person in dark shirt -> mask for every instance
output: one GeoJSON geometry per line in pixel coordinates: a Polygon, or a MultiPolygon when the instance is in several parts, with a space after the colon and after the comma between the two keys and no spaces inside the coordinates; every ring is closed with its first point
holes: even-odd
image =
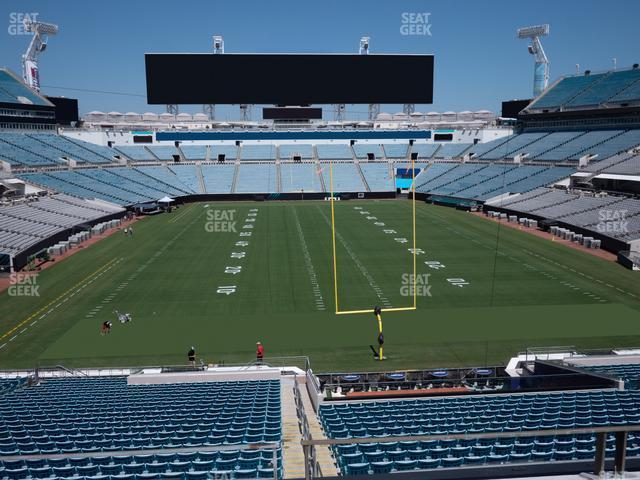
{"type": "Polygon", "coordinates": [[[196,352],[194,347],[192,345],[190,349],[188,352],[188,359],[190,363],[194,368],[195,366],[196,356],[196,352]]]}
{"type": "Polygon", "coordinates": [[[101,335],[104,335],[110,333],[112,322],[111,322],[107,320],[102,323],[101,330],[101,335]]]}

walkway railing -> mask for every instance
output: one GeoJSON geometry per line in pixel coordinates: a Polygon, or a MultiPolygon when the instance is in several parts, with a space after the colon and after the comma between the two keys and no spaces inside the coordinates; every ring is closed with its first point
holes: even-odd
{"type": "Polygon", "coordinates": [[[322,477],[321,469],[318,461],[317,460],[317,452],[314,445],[309,445],[305,446],[304,442],[313,440],[310,430],[307,416],[305,411],[301,394],[297,380],[294,376],[294,396],[297,414],[300,426],[302,437],[303,450],[305,466],[305,478],[318,478],[322,477]]]}
{"type": "MultiPolygon", "coordinates": [[[[601,427],[534,430],[511,432],[497,432],[466,434],[414,435],[408,436],[369,437],[324,439],[316,440],[303,438],[302,443],[305,454],[305,459],[311,461],[311,456],[306,454],[310,449],[319,446],[361,444],[365,443],[372,444],[394,442],[456,440],[463,440],[531,438],[542,436],[550,436],[592,434],[596,435],[596,441],[593,468],[593,474],[599,476],[604,472],[606,452],[606,440],[607,434],[615,434],[615,471],[621,473],[625,471],[626,461],[626,451],[628,432],[640,432],[640,424],[631,426],[605,426],[601,427]]],[[[305,470],[308,474],[305,479],[320,478],[313,475],[314,471],[311,464],[305,470]]],[[[527,465],[523,462],[513,462],[512,465],[527,465]]]]}

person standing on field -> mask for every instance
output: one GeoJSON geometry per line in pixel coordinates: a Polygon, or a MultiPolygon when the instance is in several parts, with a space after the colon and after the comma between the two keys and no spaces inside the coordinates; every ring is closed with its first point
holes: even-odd
{"type": "Polygon", "coordinates": [[[191,347],[188,352],[188,360],[193,368],[194,367],[195,367],[196,356],[196,352],[194,346],[191,346],[191,347]]]}
{"type": "Polygon", "coordinates": [[[262,363],[264,358],[264,348],[260,341],[258,341],[256,345],[257,345],[256,356],[256,362],[258,363],[262,363]]]}

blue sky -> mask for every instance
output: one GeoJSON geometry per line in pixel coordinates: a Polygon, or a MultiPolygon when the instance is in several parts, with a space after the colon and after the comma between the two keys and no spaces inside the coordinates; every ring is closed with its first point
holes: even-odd
{"type": "MultiPolygon", "coordinates": [[[[0,64],[20,73],[20,57],[28,45],[29,37],[9,34],[12,13],[37,12],[40,20],[60,24],[60,31],[40,60],[41,82],[45,93],[79,98],[81,111],[162,111],[162,106],[147,106],[145,97],[144,52],[210,52],[212,34],[224,35],[226,52],[356,52],[361,35],[371,36],[371,53],[431,53],[435,55],[434,104],[429,106],[417,105],[419,111],[472,110],[489,109],[498,113],[501,100],[529,97],[532,89],[533,60],[526,50],[526,42],[515,37],[517,27],[546,23],[551,24],[551,35],[543,41],[551,63],[551,79],[575,71],[576,62],[584,69],[600,70],[611,68],[614,56],[620,68],[640,61],[637,21],[640,16],[640,4],[637,0],[619,1],[584,0],[492,1],[451,0],[443,1],[280,0],[152,1],[147,0],[111,1],[69,0],[3,0],[0,9],[0,64]],[[403,12],[430,13],[431,35],[400,35],[401,20],[403,12]],[[76,91],[71,88],[126,93],[135,95],[115,95],[76,91]]],[[[237,118],[237,107],[218,107],[218,118],[237,118]]],[[[366,106],[347,106],[353,117],[363,117],[366,106]]],[[[401,106],[383,106],[382,111],[396,112],[401,106]]],[[[197,106],[182,108],[191,112],[200,111],[197,106]]]]}

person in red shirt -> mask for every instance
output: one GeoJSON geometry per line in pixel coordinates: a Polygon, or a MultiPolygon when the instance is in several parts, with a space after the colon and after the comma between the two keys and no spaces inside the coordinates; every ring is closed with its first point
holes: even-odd
{"type": "Polygon", "coordinates": [[[258,363],[262,363],[264,356],[264,348],[260,341],[257,342],[256,360],[258,363]]]}

